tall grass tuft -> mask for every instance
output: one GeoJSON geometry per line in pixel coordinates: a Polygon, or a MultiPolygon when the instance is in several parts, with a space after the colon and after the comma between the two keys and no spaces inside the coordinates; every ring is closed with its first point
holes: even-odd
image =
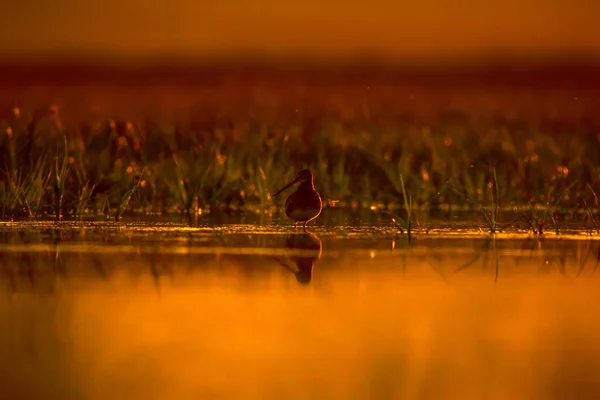
{"type": "Polygon", "coordinates": [[[490,208],[482,205],[481,204],[480,208],[488,227],[490,233],[494,234],[499,232],[498,225],[498,218],[500,207],[500,193],[496,171],[496,169],[492,167],[493,173],[493,180],[492,185],[488,184],[487,186],[488,190],[488,197],[490,198],[491,204],[490,208]]]}
{"type": "Polygon", "coordinates": [[[0,182],[0,214],[3,219],[21,216],[24,215],[31,218],[38,218],[44,203],[44,194],[51,178],[51,172],[48,168],[47,157],[42,157],[36,161],[29,174],[25,174],[21,171],[3,172],[4,177],[0,182]]]}
{"type": "Polygon", "coordinates": [[[58,156],[60,153],[58,150],[54,160],[54,168],[52,174],[53,180],[55,217],[57,221],[62,219],[62,214],[63,202],[65,195],[65,190],[70,167],[68,156],[68,145],[67,138],[64,136],[64,152],[62,158],[58,156]]]}
{"type": "Polygon", "coordinates": [[[522,213],[522,217],[527,221],[529,228],[534,235],[541,236],[545,233],[545,226],[548,218],[552,224],[555,234],[558,235],[560,228],[557,216],[556,217],[558,206],[571,189],[577,182],[573,182],[567,187],[561,195],[556,198],[554,202],[550,202],[553,186],[548,186],[548,190],[544,200],[546,200],[542,207],[542,211],[538,211],[536,205],[532,202],[529,203],[529,214],[522,213]]]}
{"type": "Polygon", "coordinates": [[[397,215],[386,210],[381,210],[379,211],[392,217],[391,219],[395,226],[400,230],[401,234],[406,233],[410,241],[412,235],[413,221],[414,215],[413,204],[413,200],[411,195],[407,193],[404,183],[404,180],[401,174],[399,178],[400,182],[400,191],[402,195],[403,199],[403,207],[406,213],[406,218],[404,219],[397,215]]]}
{"type": "Polygon", "coordinates": [[[483,174],[479,175],[480,180],[476,186],[467,175],[464,180],[467,189],[463,191],[457,188],[454,178],[448,186],[453,192],[462,197],[467,204],[478,211],[482,216],[486,225],[488,232],[493,235],[502,231],[503,227],[499,227],[500,195],[500,191],[495,167],[492,168],[492,180],[486,183],[483,174]],[[479,202],[476,198],[476,194],[483,192],[475,187],[480,188],[485,185],[485,190],[489,204],[484,206],[483,202],[479,202]]]}
{"type": "Polygon", "coordinates": [[[146,172],[146,167],[144,166],[139,177],[136,182],[122,197],[115,215],[115,219],[118,223],[122,215],[126,209],[132,196],[138,189],[143,181],[145,170],[146,172]]]}

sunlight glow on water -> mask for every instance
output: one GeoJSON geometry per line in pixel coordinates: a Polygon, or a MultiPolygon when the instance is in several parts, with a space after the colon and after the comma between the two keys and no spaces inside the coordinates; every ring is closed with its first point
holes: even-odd
{"type": "Polygon", "coordinates": [[[389,230],[374,234],[377,228],[364,228],[361,234],[341,236],[342,227],[314,229],[314,234],[294,233],[287,227],[220,226],[215,229],[186,227],[182,224],[145,224],[86,223],[83,230],[77,223],[20,225],[8,223],[0,227],[0,355],[1,390],[11,398],[159,399],[232,398],[291,399],[363,399],[367,398],[422,399],[579,399],[594,398],[600,389],[600,339],[598,263],[600,249],[595,237],[579,240],[504,235],[493,241],[486,236],[416,235],[411,242],[389,230]]]}

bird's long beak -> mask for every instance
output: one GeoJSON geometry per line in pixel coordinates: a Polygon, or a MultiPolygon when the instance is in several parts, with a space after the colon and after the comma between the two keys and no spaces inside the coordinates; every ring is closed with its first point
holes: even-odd
{"type": "Polygon", "coordinates": [[[300,178],[296,178],[291,182],[278,191],[270,197],[274,197],[276,196],[294,184],[298,182],[300,178]]]}

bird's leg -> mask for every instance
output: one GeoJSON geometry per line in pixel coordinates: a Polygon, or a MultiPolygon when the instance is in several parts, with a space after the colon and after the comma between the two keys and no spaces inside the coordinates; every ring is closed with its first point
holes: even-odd
{"type": "Polygon", "coordinates": [[[307,226],[308,221],[305,221],[303,225],[304,231],[306,233],[308,233],[307,226]]]}
{"type": "Polygon", "coordinates": [[[294,230],[297,230],[298,221],[297,220],[294,224],[294,230]]]}

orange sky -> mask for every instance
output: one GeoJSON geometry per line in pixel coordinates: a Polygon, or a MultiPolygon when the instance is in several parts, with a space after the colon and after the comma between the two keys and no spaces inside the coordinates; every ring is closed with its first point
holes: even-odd
{"type": "Polygon", "coordinates": [[[303,56],[332,59],[369,53],[396,60],[450,58],[462,59],[500,53],[531,57],[571,53],[585,54],[600,57],[600,30],[598,26],[600,3],[594,0],[418,0],[203,0],[176,0],[157,2],[138,0],[24,0],[3,2],[0,8],[0,54],[33,56],[59,54],[92,55],[107,55],[134,59],[139,56],[175,55],[198,57],[215,55],[258,54],[266,56],[303,56]]]}

